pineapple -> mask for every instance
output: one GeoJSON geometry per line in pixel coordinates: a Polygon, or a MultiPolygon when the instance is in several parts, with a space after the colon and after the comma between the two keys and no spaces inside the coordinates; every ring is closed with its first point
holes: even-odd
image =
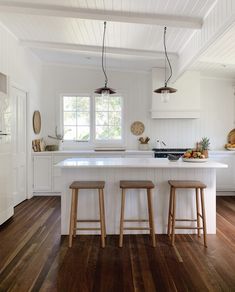
{"type": "Polygon", "coordinates": [[[209,150],[210,141],[209,138],[205,137],[203,137],[201,141],[200,142],[200,143],[202,150],[209,150]]]}
{"type": "Polygon", "coordinates": [[[204,136],[200,142],[201,147],[203,156],[205,156],[205,158],[208,158],[208,152],[210,144],[209,138],[205,137],[204,136]]]}

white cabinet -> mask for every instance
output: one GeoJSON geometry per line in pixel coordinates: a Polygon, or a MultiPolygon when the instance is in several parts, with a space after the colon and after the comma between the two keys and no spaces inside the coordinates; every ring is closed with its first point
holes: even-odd
{"type": "Polygon", "coordinates": [[[224,169],[217,169],[216,172],[217,176],[216,177],[216,185],[217,191],[235,191],[235,154],[226,153],[223,153],[219,154],[211,154],[210,157],[212,159],[219,162],[224,163],[228,165],[228,168],[224,169]]]}
{"type": "Polygon", "coordinates": [[[131,157],[136,158],[146,158],[153,157],[153,151],[135,151],[103,152],[85,151],[80,153],[76,152],[72,153],[60,152],[55,152],[47,153],[49,152],[33,153],[33,174],[34,172],[33,181],[33,192],[50,193],[61,193],[61,172],[60,168],[55,167],[56,164],[66,159],[73,158],[83,158],[87,157],[106,158],[112,157],[113,158],[131,157]]]}
{"type": "Polygon", "coordinates": [[[33,159],[33,191],[36,192],[51,192],[52,190],[52,156],[50,155],[42,155],[40,156],[34,156],[33,159]]]}

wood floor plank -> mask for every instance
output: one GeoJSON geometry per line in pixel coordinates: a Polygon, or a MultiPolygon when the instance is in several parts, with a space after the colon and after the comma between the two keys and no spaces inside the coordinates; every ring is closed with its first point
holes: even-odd
{"type": "Polygon", "coordinates": [[[208,235],[208,248],[204,248],[202,240],[195,235],[176,235],[175,249],[172,247],[167,235],[156,235],[157,242],[156,248],[152,248],[149,235],[125,235],[123,248],[118,248],[118,236],[107,236],[105,249],[100,247],[100,236],[95,235],[85,236],[78,236],[74,239],[72,248],[68,248],[68,236],[60,236],[60,197],[35,197],[16,206],[14,218],[0,227],[0,292],[12,291],[23,292],[31,291],[50,292],[119,292],[190,291],[235,291],[235,197],[217,197],[217,235],[208,235]]]}

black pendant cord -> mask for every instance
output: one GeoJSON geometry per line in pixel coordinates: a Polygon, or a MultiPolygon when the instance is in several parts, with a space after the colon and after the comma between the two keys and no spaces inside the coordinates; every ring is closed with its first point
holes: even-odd
{"type": "MultiPolygon", "coordinates": [[[[166,81],[166,77],[165,80],[165,87],[167,87],[167,83],[168,83],[172,76],[172,69],[168,56],[166,48],[166,33],[167,27],[165,27],[164,30],[164,44],[165,56],[169,65],[170,71],[170,75],[168,79],[166,81]]],[[[166,70],[165,71],[166,73],[166,70]]]]}
{"type": "Polygon", "coordinates": [[[105,41],[106,25],[106,20],[104,23],[103,41],[102,52],[102,70],[104,74],[105,78],[105,87],[107,87],[108,79],[105,69],[106,66],[104,65],[105,49],[105,41]]]}

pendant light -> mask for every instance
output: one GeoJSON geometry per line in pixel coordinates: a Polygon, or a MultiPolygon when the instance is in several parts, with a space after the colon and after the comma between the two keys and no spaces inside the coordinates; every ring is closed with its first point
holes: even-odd
{"type": "Polygon", "coordinates": [[[164,102],[168,102],[169,100],[169,95],[170,93],[174,93],[178,90],[173,88],[172,88],[167,85],[170,80],[172,76],[172,69],[168,56],[166,48],[166,33],[167,27],[164,27],[164,43],[165,61],[165,86],[154,90],[155,93],[160,93],[161,95],[161,101],[164,102]],[[170,74],[167,80],[166,76],[166,60],[168,63],[170,71],[170,74]]]}
{"type": "Polygon", "coordinates": [[[106,24],[106,20],[104,23],[103,39],[102,50],[102,70],[104,74],[105,79],[105,83],[104,87],[99,88],[95,90],[95,93],[103,95],[101,96],[103,97],[107,97],[111,94],[117,93],[111,88],[107,87],[108,82],[108,78],[106,72],[106,64],[105,47],[105,42],[106,24]]]}

